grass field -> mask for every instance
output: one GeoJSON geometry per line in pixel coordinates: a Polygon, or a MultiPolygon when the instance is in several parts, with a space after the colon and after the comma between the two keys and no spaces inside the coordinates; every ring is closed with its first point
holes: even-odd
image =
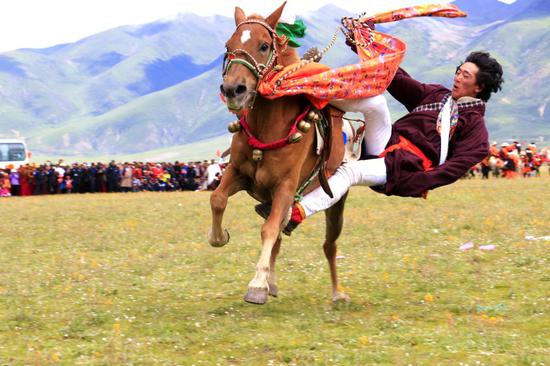
{"type": "Polygon", "coordinates": [[[232,235],[228,246],[212,249],[205,240],[210,221],[209,196],[206,192],[72,195],[0,199],[0,365],[475,365],[550,365],[550,273],[549,252],[550,176],[535,179],[464,181],[431,192],[428,200],[385,197],[360,186],[352,189],[347,203],[344,232],[340,240],[338,266],[342,284],[351,298],[351,303],[331,304],[329,270],[321,247],[324,234],[324,214],[310,218],[289,238],[285,237],[278,263],[279,296],[261,307],[242,302],[258,257],[261,219],[253,212],[254,201],[243,192],[230,199],[225,222],[232,235]],[[464,252],[458,248],[470,240],[476,247],[464,252]],[[493,251],[480,251],[480,245],[496,245],[493,251]]]}

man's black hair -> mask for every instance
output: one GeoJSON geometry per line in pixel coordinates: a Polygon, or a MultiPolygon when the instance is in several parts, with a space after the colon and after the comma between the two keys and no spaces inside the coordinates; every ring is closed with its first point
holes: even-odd
{"type": "Polygon", "coordinates": [[[502,89],[503,77],[503,71],[502,67],[496,59],[490,56],[491,55],[487,52],[474,51],[468,55],[464,62],[470,62],[475,64],[480,69],[476,76],[476,82],[482,89],[476,96],[486,102],[490,99],[491,93],[495,93],[502,89]]]}

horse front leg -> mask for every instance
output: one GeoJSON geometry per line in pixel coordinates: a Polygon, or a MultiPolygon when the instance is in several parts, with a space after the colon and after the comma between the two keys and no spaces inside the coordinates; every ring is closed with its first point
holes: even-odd
{"type": "Polygon", "coordinates": [[[223,215],[227,205],[228,197],[245,188],[245,184],[246,180],[244,176],[240,175],[230,162],[226,170],[217,189],[210,195],[210,200],[212,215],[212,225],[208,235],[208,241],[212,247],[221,247],[226,245],[230,238],[229,233],[227,229],[222,229],[222,223],[223,215]]]}
{"type": "Polygon", "coordinates": [[[265,304],[267,301],[268,293],[270,293],[270,285],[269,276],[274,276],[274,272],[271,272],[271,265],[274,265],[274,258],[278,252],[278,248],[274,251],[275,247],[280,244],[280,233],[287,218],[289,210],[293,200],[296,184],[292,184],[288,182],[286,184],[280,185],[274,194],[271,211],[269,216],[263,225],[261,230],[262,248],[259,261],[256,266],[256,271],[255,276],[250,282],[248,286],[248,290],[244,298],[244,301],[255,304],[265,304]]]}
{"type": "Polygon", "coordinates": [[[332,286],[332,301],[337,302],[342,301],[349,302],[350,300],[349,296],[342,290],[338,280],[336,262],[337,248],[336,241],[341,233],[343,225],[343,213],[345,201],[348,193],[346,193],[337,203],[325,211],[326,227],[326,238],[323,246],[324,252],[329,264],[332,286]]]}
{"type": "Polygon", "coordinates": [[[278,297],[278,287],[276,284],[276,276],[275,267],[276,259],[279,253],[282,238],[280,233],[271,253],[270,262],[268,281],[269,295],[274,297],[278,297]]]}

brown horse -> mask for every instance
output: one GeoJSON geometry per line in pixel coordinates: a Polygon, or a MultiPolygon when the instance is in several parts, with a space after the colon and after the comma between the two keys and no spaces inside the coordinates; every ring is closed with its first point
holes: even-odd
{"type": "MultiPolygon", "coordinates": [[[[287,144],[277,149],[264,150],[258,157],[258,151],[249,145],[249,136],[255,137],[258,141],[271,142],[284,140],[296,124],[297,117],[305,114],[310,105],[308,99],[302,95],[269,100],[256,93],[258,83],[269,72],[300,61],[297,51],[286,46],[285,38],[276,35],[275,28],[284,8],[285,3],[266,18],[256,15],[247,16],[238,6],[235,10],[236,30],[226,44],[226,55],[227,63],[224,68],[223,83],[220,88],[230,111],[238,115],[249,126],[247,134],[242,130],[234,134],[231,145],[231,158],[219,186],[212,194],[210,200],[213,218],[211,230],[208,235],[208,241],[212,246],[221,247],[229,241],[229,232],[222,228],[222,220],[228,197],[244,189],[254,198],[262,202],[272,202],[271,212],[261,229],[262,249],[254,277],[250,282],[244,300],[251,303],[264,304],[269,296],[277,296],[277,287],[275,279],[275,261],[281,245],[281,231],[289,220],[289,211],[299,186],[308,179],[322,158],[315,153],[315,135],[314,128],[304,133],[301,142],[287,144]]],[[[326,211],[326,239],[323,247],[331,272],[333,301],[349,299],[339,288],[336,269],[336,241],[342,230],[345,196],[338,203],[326,211]]],[[[334,171],[343,159],[341,124],[333,130],[333,136],[339,136],[330,144],[331,156],[327,169],[334,171]]],[[[309,187],[308,191],[319,185],[317,178],[315,184],[309,187]]]]}

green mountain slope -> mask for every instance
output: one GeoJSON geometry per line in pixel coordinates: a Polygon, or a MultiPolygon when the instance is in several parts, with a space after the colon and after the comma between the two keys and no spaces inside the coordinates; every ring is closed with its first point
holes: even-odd
{"type": "MultiPolygon", "coordinates": [[[[78,42],[44,49],[24,49],[0,54],[0,137],[25,137],[36,155],[56,155],[105,156],[141,154],[151,151],[182,151],[180,147],[206,141],[227,141],[226,124],[235,118],[226,111],[218,96],[221,73],[220,57],[224,50],[224,42],[234,30],[234,21],[226,16],[202,17],[186,14],[172,21],[150,23],[145,25],[120,27],[88,37],[78,42]]],[[[419,80],[451,86],[455,68],[471,50],[488,50],[501,61],[505,70],[505,83],[502,92],[495,95],[488,105],[486,119],[492,139],[531,139],[540,136],[550,139],[547,105],[550,101],[550,15],[544,2],[536,0],[519,0],[513,5],[492,4],[499,10],[491,17],[472,16],[474,20],[425,18],[380,25],[376,28],[404,40],[409,46],[403,67],[419,80]],[[484,23],[481,19],[490,19],[491,23],[484,23]],[[498,20],[498,13],[506,18],[498,20]]],[[[340,18],[349,13],[330,4],[304,18],[309,28],[300,53],[311,46],[325,47],[339,24],[340,18]]],[[[357,58],[344,44],[343,38],[340,34],[336,44],[324,57],[323,62],[334,67],[355,62],[357,58]]],[[[389,97],[393,118],[398,118],[405,110],[389,97]]]]}

